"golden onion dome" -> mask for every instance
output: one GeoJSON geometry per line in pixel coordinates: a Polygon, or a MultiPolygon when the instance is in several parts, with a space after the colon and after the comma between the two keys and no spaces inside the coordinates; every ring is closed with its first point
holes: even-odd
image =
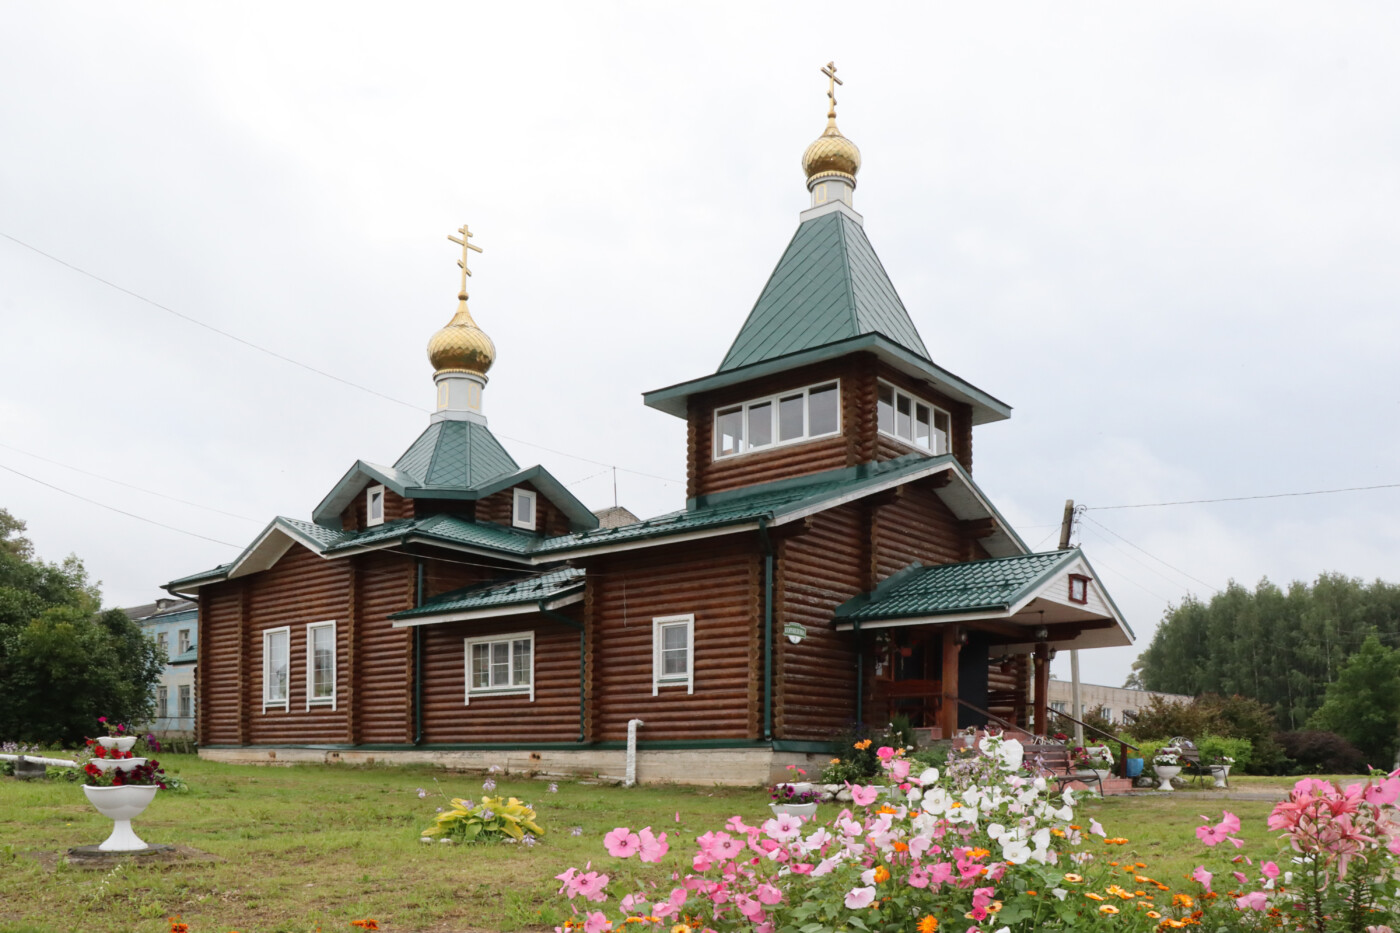
{"type": "Polygon", "coordinates": [[[834,116],[829,115],[826,131],[806,148],[802,158],[802,166],[809,184],[827,177],[843,177],[854,186],[861,162],[859,149],[853,142],[842,135],[836,125],[834,116]]]}
{"type": "Polygon", "coordinates": [[[435,369],[435,374],[452,373],[466,373],[484,376],[494,363],[495,349],[492,340],[477,326],[468,309],[466,294],[460,294],[458,309],[450,322],[431,337],[428,346],[428,356],[435,369]]]}

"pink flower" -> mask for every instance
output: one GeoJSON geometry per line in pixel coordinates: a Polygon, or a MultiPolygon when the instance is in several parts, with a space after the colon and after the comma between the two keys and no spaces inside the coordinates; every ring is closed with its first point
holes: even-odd
{"type": "Polygon", "coordinates": [[[659,862],[669,851],[669,847],[666,841],[667,834],[663,833],[658,837],[653,834],[649,825],[638,834],[640,849],[639,857],[642,862],[653,863],[659,862]]]}
{"type": "Polygon", "coordinates": [[[735,894],[735,902],[736,906],[743,915],[751,920],[763,914],[762,905],[756,900],[742,893],[735,894]]]}
{"type": "Polygon", "coordinates": [[[853,888],[847,893],[844,900],[845,906],[850,909],[859,909],[868,907],[875,899],[875,888],[871,886],[853,888]]]}
{"type": "Polygon", "coordinates": [[[569,896],[579,895],[590,901],[597,902],[605,901],[607,896],[604,890],[609,880],[609,876],[591,871],[585,874],[575,876],[570,883],[573,887],[569,896]]]}
{"type": "Polygon", "coordinates": [[[910,872],[907,879],[907,883],[911,886],[918,888],[927,888],[930,882],[930,877],[927,871],[920,867],[914,867],[910,872]]]}
{"type": "Polygon", "coordinates": [[[847,781],[847,786],[850,790],[853,802],[858,805],[867,807],[874,803],[878,796],[878,788],[871,786],[852,785],[847,781]]]}
{"type": "Polygon", "coordinates": [[[881,762],[890,762],[895,756],[895,750],[892,748],[887,746],[883,746],[878,748],[876,753],[881,762]]]}
{"type": "Polygon", "coordinates": [[[1196,836],[1207,846],[1212,847],[1223,841],[1229,841],[1238,848],[1242,845],[1242,840],[1232,838],[1234,834],[1239,832],[1240,824],[1238,817],[1224,810],[1222,821],[1214,826],[1206,825],[1201,826],[1196,829],[1196,836]]]}
{"type": "Polygon", "coordinates": [[[744,850],[744,844],[739,840],[725,833],[717,833],[711,842],[711,856],[722,859],[735,859],[742,855],[744,850]]]}
{"type": "Polygon", "coordinates": [[[911,767],[911,763],[905,759],[900,759],[892,762],[889,768],[889,773],[896,782],[902,782],[908,777],[911,767]]]}
{"type": "Polygon", "coordinates": [[[784,897],[782,893],[779,889],[769,884],[765,883],[759,885],[755,891],[756,897],[762,904],[771,906],[780,903],[784,897]]]}
{"type": "Polygon", "coordinates": [[[634,854],[640,849],[641,843],[639,835],[632,832],[626,827],[618,827],[604,836],[604,843],[610,855],[621,858],[627,858],[634,854]]]}
{"type": "Polygon", "coordinates": [[[1237,898],[1235,902],[1238,908],[1242,910],[1249,909],[1262,912],[1267,909],[1267,897],[1263,891],[1256,891],[1237,898]]]}
{"type": "Polygon", "coordinates": [[[1392,776],[1375,784],[1368,785],[1364,792],[1363,796],[1367,803],[1383,806],[1394,803],[1400,796],[1400,779],[1392,776]]]}
{"type": "Polygon", "coordinates": [[[1090,833],[1102,837],[1106,837],[1106,832],[1102,826],[1097,820],[1090,817],[1090,833]]]}
{"type": "Polygon", "coordinates": [[[802,822],[800,818],[789,814],[781,814],[765,822],[763,826],[763,831],[774,840],[789,841],[800,835],[802,822]]]}
{"type": "Polygon", "coordinates": [[[1207,892],[1211,892],[1211,883],[1213,878],[1213,874],[1205,869],[1204,866],[1198,866],[1192,873],[1191,877],[1198,882],[1202,884],[1207,892]]]}
{"type": "Polygon", "coordinates": [[[931,867],[928,871],[929,879],[931,883],[942,883],[947,881],[952,877],[953,869],[953,864],[949,862],[941,862],[931,867]]]}
{"type": "Polygon", "coordinates": [[[1261,870],[1264,876],[1271,879],[1276,879],[1280,874],[1280,869],[1274,861],[1269,861],[1261,864],[1261,870]]]}
{"type": "Polygon", "coordinates": [[[611,923],[607,919],[604,913],[597,911],[592,911],[587,916],[584,925],[584,929],[585,933],[601,933],[611,927],[611,923]]]}
{"type": "Polygon", "coordinates": [[[979,887],[974,890],[974,894],[972,902],[974,908],[985,907],[992,903],[994,897],[995,889],[991,887],[979,887]]]}

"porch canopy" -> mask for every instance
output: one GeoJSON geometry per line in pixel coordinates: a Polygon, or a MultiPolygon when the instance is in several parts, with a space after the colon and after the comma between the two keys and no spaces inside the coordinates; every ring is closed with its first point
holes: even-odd
{"type": "Polygon", "coordinates": [[[943,644],[941,692],[943,734],[948,735],[957,729],[958,651],[972,631],[995,652],[1007,654],[1035,653],[1035,719],[1037,732],[1045,732],[1049,661],[1051,650],[1129,646],[1135,636],[1083,554],[1078,548],[934,566],[914,563],[881,582],[873,591],[857,596],[836,609],[832,620],[836,630],[856,632],[915,627],[938,630],[943,644]]]}

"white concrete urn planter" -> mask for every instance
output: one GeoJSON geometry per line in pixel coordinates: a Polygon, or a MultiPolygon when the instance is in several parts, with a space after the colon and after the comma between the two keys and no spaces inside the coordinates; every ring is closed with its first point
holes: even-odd
{"type": "Polygon", "coordinates": [[[136,835],[131,826],[131,820],[140,815],[151,802],[159,789],[158,785],[146,785],[102,787],[84,785],[83,790],[88,799],[102,815],[114,821],[114,828],[109,837],[97,847],[101,850],[114,852],[139,851],[148,848],[147,844],[136,835]]]}
{"type": "Polygon", "coordinates": [[[129,752],[134,746],[137,740],[137,736],[104,736],[97,739],[98,744],[107,749],[113,749],[122,752],[129,752]]]}
{"type": "Polygon", "coordinates": [[[130,771],[137,766],[144,765],[148,759],[133,757],[122,759],[109,759],[95,758],[91,759],[91,763],[100,770],[105,773],[115,770],[130,771]]]}
{"type": "Polygon", "coordinates": [[[1178,776],[1181,770],[1181,766],[1177,765],[1154,765],[1155,772],[1161,782],[1158,790],[1165,791],[1173,791],[1172,780],[1178,776]]]}
{"type": "Polygon", "coordinates": [[[1103,782],[1107,781],[1112,776],[1112,771],[1109,769],[1092,769],[1094,774],[1099,782],[1099,787],[1103,788],[1103,782]]]}
{"type": "Polygon", "coordinates": [[[770,808],[775,816],[786,814],[806,819],[814,817],[818,806],[817,802],[801,803],[784,803],[774,802],[770,804],[770,808]]]}
{"type": "Polygon", "coordinates": [[[1212,765],[1210,769],[1214,782],[1214,787],[1219,788],[1225,788],[1228,786],[1227,781],[1231,766],[1227,764],[1221,764],[1219,765],[1212,765]]]}

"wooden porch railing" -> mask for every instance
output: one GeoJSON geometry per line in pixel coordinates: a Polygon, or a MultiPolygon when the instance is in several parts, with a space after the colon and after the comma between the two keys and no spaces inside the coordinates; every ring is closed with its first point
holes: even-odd
{"type": "Polygon", "coordinates": [[[1119,746],[1119,754],[1115,770],[1120,777],[1127,777],[1126,771],[1127,749],[1138,751],[1138,747],[1130,744],[1115,735],[1105,732],[1066,713],[1058,710],[1050,709],[1051,715],[1061,717],[1081,726],[1085,730],[1102,737],[1110,742],[1116,742],[1119,746]]]}

